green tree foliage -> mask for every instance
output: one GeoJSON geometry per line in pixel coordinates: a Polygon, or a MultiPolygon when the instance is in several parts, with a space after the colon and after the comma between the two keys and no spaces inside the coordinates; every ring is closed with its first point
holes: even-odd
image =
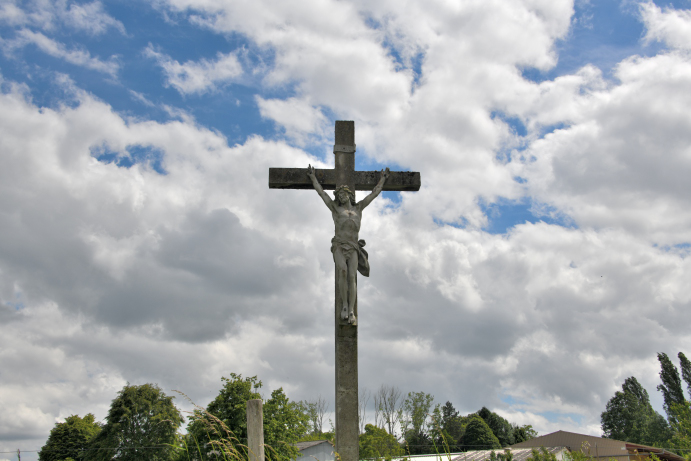
{"type": "Polygon", "coordinates": [[[102,430],[96,435],[85,458],[89,460],[110,460],[114,458],[123,461],[138,461],[142,460],[161,461],[174,459],[177,439],[177,431],[183,420],[179,411],[173,403],[173,397],[169,397],[155,384],[146,384],[137,386],[127,384],[112,402],[102,430]]]}
{"type": "Polygon", "coordinates": [[[301,436],[298,440],[298,442],[316,441],[327,440],[335,444],[335,435],[333,431],[324,432],[315,434],[311,433],[301,436]]]}
{"type": "Polygon", "coordinates": [[[462,448],[469,450],[494,449],[502,448],[499,441],[485,421],[479,415],[472,415],[472,416],[466,427],[465,431],[461,439],[462,448]]]}
{"type": "Polygon", "coordinates": [[[404,451],[394,436],[388,433],[385,429],[380,428],[368,423],[365,427],[365,432],[359,436],[359,449],[360,459],[383,459],[388,461],[395,457],[399,457],[403,455],[404,451]]]}
{"type": "Polygon", "coordinates": [[[454,452],[460,449],[458,443],[465,429],[462,418],[456,410],[451,402],[448,401],[442,406],[437,405],[434,410],[432,431],[429,432],[435,442],[436,446],[440,452],[454,452]]]}
{"type": "Polygon", "coordinates": [[[514,437],[514,443],[518,443],[526,441],[531,439],[537,437],[538,433],[533,429],[532,425],[527,425],[519,426],[516,424],[512,424],[513,431],[514,437]]]}
{"type": "Polygon", "coordinates": [[[215,450],[210,441],[225,439],[230,443],[247,445],[247,400],[261,399],[261,395],[256,391],[263,385],[255,376],[244,378],[232,372],[230,378],[222,377],[223,386],[215,399],[208,404],[205,410],[198,408],[190,418],[187,430],[193,445],[205,460],[208,452],[215,450]],[[221,427],[213,418],[217,418],[226,427],[221,427]],[[225,433],[226,428],[231,434],[225,433]]]}
{"type": "Polygon", "coordinates": [[[671,407],[675,404],[683,404],[685,400],[682,389],[681,380],[679,373],[677,369],[665,353],[658,353],[658,358],[661,367],[660,376],[662,383],[656,388],[663,393],[664,403],[664,409],[668,416],[669,423],[674,423],[675,417],[671,407]]]}
{"type": "MultiPolygon", "coordinates": [[[[526,461],[556,461],[556,455],[547,451],[546,447],[541,447],[540,450],[533,448],[531,452],[531,456],[526,459],[526,461]]],[[[581,453],[577,451],[573,453],[581,453]]]]}
{"type": "Polygon", "coordinates": [[[513,459],[513,455],[510,450],[511,449],[507,449],[502,453],[497,453],[493,450],[491,451],[490,456],[490,461],[512,461],[513,459]]]}
{"type": "Polygon", "coordinates": [[[206,411],[197,408],[188,425],[187,432],[191,436],[195,446],[199,446],[203,455],[213,448],[208,444],[212,440],[231,437],[236,444],[247,444],[246,410],[247,400],[260,399],[261,395],[256,391],[263,385],[256,376],[244,378],[240,375],[231,372],[230,378],[222,377],[223,387],[213,401],[208,404],[206,411]],[[223,429],[212,423],[214,421],[207,417],[206,412],[220,420],[232,434],[225,434],[223,429]]]}
{"type": "Polygon", "coordinates": [[[299,404],[288,399],[281,388],[273,391],[270,399],[263,405],[264,431],[264,443],[273,449],[267,455],[267,459],[289,460],[296,459],[299,452],[295,444],[308,430],[309,424],[309,418],[302,410],[299,404]]]}
{"type": "Polygon", "coordinates": [[[639,383],[635,377],[628,377],[622,385],[622,391],[617,391],[607,404],[606,409],[601,415],[601,425],[604,437],[617,440],[650,445],[664,443],[670,436],[669,427],[663,416],[656,412],[651,406],[648,393],[639,383]]]}
{"type": "Polygon", "coordinates": [[[682,404],[673,404],[672,409],[676,417],[671,426],[673,435],[670,441],[670,445],[675,448],[675,451],[689,459],[691,456],[691,402],[686,401],[682,404]]]}
{"type": "Polygon", "coordinates": [[[508,421],[497,414],[484,407],[477,413],[487,424],[489,426],[493,433],[499,441],[502,447],[513,445],[514,441],[513,429],[511,425],[508,421]]]}
{"type": "MultiPolygon", "coordinates": [[[[218,451],[211,441],[223,441],[227,444],[247,445],[246,409],[248,400],[262,398],[257,391],[263,385],[256,376],[244,378],[240,374],[231,373],[229,378],[223,377],[223,386],[216,398],[207,406],[206,410],[197,410],[191,418],[187,428],[195,447],[199,446],[199,451],[203,459],[207,459],[210,453],[218,451]],[[223,423],[223,427],[216,423],[215,417],[223,423]]],[[[309,419],[298,402],[291,402],[286,396],[281,388],[272,392],[270,399],[263,403],[264,442],[267,447],[267,459],[287,460],[296,458],[298,451],[294,445],[308,430],[309,419]]]]}
{"type": "Polygon", "coordinates": [[[682,352],[678,352],[678,357],[680,361],[682,378],[686,382],[689,395],[691,395],[691,363],[685,356],[682,352]]]}
{"type": "Polygon", "coordinates": [[[424,431],[416,432],[410,430],[406,433],[406,437],[404,441],[407,452],[412,455],[431,454],[441,450],[441,447],[435,447],[431,435],[424,431]]]}
{"type": "Polygon", "coordinates": [[[422,454],[434,449],[433,448],[432,440],[427,432],[428,418],[434,397],[430,394],[422,392],[409,392],[403,403],[400,418],[404,438],[411,454],[422,454]]]}
{"type": "Polygon", "coordinates": [[[427,426],[428,416],[430,412],[431,405],[434,399],[433,395],[422,392],[409,392],[402,406],[402,416],[400,420],[405,432],[411,430],[415,433],[425,432],[427,426]]]}
{"type": "Polygon", "coordinates": [[[68,416],[64,423],[57,423],[51,431],[47,441],[38,454],[40,461],[55,461],[64,460],[68,458],[79,459],[90,442],[101,430],[101,426],[96,422],[93,414],[89,413],[83,419],[76,415],[68,416]]]}
{"type": "MultiPolygon", "coordinates": [[[[324,415],[328,407],[326,400],[319,395],[316,399],[308,401],[301,401],[297,404],[300,406],[302,412],[307,415],[310,425],[309,430],[311,434],[317,437],[324,433],[323,428],[323,423],[324,415]]],[[[319,438],[318,438],[312,440],[322,440],[324,439],[319,438]]]]}

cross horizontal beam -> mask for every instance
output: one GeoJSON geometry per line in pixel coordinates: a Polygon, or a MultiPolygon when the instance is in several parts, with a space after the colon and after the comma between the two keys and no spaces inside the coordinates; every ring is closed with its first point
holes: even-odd
{"type": "MultiPolygon", "coordinates": [[[[269,188],[278,189],[313,189],[312,183],[307,174],[307,168],[269,168],[269,188]]],[[[421,182],[419,172],[405,172],[391,171],[383,187],[383,191],[419,191],[421,182]]],[[[352,176],[356,190],[372,190],[378,182],[381,176],[381,171],[353,171],[352,176]]],[[[325,190],[334,190],[337,186],[335,169],[316,169],[315,173],[319,182],[325,190]]]]}

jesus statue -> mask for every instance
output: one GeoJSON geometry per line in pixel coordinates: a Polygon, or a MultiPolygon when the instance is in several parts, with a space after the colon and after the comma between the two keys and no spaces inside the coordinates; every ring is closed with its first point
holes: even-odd
{"type": "Polygon", "coordinates": [[[355,193],[343,184],[335,188],[333,201],[323,190],[316,177],[314,168],[308,165],[307,174],[311,180],[314,188],[331,211],[335,226],[335,235],[332,241],[331,249],[336,267],[336,275],[337,283],[340,288],[341,319],[352,325],[358,325],[354,310],[357,293],[356,279],[358,270],[363,276],[369,276],[369,266],[367,253],[364,249],[365,241],[358,239],[363,209],[369,205],[381,192],[385,182],[389,175],[389,167],[381,171],[381,178],[370,194],[359,202],[355,202],[355,193]]]}

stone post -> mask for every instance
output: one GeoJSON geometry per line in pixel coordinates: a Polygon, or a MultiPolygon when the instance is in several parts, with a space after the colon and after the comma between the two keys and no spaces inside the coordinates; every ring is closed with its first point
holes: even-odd
{"type": "Polygon", "coordinates": [[[264,444],[263,419],[263,403],[261,399],[255,399],[247,401],[247,429],[248,443],[249,461],[265,461],[264,444]]]}
{"type": "MultiPolygon", "coordinates": [[[[340,297],[338,278],[336,278],[335,289],[335,389],[336,399],[335,414],[336,418],[335,431],[336,452],[340,455],[341,461],[359,461],[358,379],[358,327],[350,324],[346,321],[341,320],[339,303],[340,297]]],[[[353,175],[355,146],[354,139],[354,121],[337,121],[335,128],[335,144],[334,149],[336,169],[336,185],[347,185],[354,193],[355,187],[353,175]]],[[[357,300],[353,312],[358,316],[357,300]]]]}

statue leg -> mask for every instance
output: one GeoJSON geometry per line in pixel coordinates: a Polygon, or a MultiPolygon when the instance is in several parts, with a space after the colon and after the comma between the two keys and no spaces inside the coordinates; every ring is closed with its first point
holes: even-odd
{"type": "Polygon", "coordinates": [[[347,264],[348,274],[348,319],[350,324],[357,325],[357,321],[354,310],[357,297],[357,278],[358,256],[357,252],[351,251],[348,256],[347,264]]]}
{"type": "Polygon", "coordinates": [[[345,258],[340,248],[336,247],[333,252],[334,261],[336,266],[336,276],[339,288],[340,295],[341,315],[341,320],[348,320],[348,266],[345,258]]]}

